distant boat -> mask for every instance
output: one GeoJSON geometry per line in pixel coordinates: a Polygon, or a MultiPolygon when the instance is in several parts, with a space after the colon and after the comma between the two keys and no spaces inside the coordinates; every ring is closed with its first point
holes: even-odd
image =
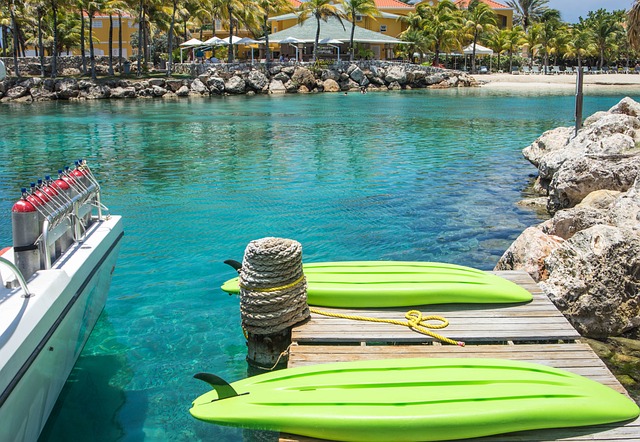
{"type": "Polygon", "coordinates": [[[472,438],[528,430],[595,425],[629,420],[638,416],[638,406],[627,397],[602,384],[569,372],[537,364],[495,359],[459,359],[419,358],[348,362],[315,365],[270,372],[228,384],[214,375],[201,373],[194,376],[209,383],[214,389],[194,400],[190,412],[195,418],[217,424],[260,430],[270,430],[323,439],[354,441],[433,441],[472,438]]]}
{"type": "Polygon", "coordinates": [[[57,180],[47,179],[23,191],[23,196],[12,208],[13,246],[0,250],[0,441],[36,441],[44,426],[55,403],[105,304],[123,235],[121,216],[106,215],[100,200],[100,188],[85,162],[79,162],[75,170],[61,171],[57,180]]]}
{"type": "MultiPolygon", "coordinates": [[[[372,308],[413,306],[431,304],[470,303],[513,303],[528,302],[532,300],[531,293],[514,283],[496,275],[473,268],[445,263],[429,262],[375,261],[307,263],[303,265],[303,271],[306,276],[308,303],[315,306],[346,308],[372,308]]],[[[237,294],[240,290],[238,277],[224,283],[221,288],[228,293],[237,294]]],[[[241,264],[234,261],[226,261],[238,270],[241,264]]]]}

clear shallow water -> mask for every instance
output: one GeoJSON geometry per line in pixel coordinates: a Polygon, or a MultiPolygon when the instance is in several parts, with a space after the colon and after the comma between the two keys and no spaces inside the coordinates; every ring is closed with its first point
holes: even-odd
{"type": "MultiPolygon", "coordinates": [[[[240,326],[237,300],[222,293],[218,287],[235,273],[221,262],[229,258],[240,260],[248,241],[266,236],[285,236],[302,242],[305,261],[361,259],[436,260],[489,269],[524,228],[539,221],[533,213],[515,206],[535,169],[522,158],[521,150],[547,129],[572,124],[573,96],[529,92],[525,95],[475,89],[467,90],[300,96],[245,97],[172,101],[152,100],[41,104],[0,107],[0,244],[10,244],[10,209],[23,185],[77,158],[87,158],[103,187],[103,200],[113,213],[123,215],[126,233],[106,308],[75,368],[41,441],[194,441],[201,440],[234,441],[243,437],[243,431],[203,424],[187,414],[191,401],[209,387],[191,377],[198,371],[214,372],[231,381],[246,376],[245,345],[240,326]]],[[[585,97],[585,115],[612,107],[624,93],[585,97]]]]}

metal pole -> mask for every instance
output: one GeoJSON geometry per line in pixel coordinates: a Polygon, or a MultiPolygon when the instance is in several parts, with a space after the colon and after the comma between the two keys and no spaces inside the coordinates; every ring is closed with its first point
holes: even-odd
{"type": "Polygon", "coordinates": [[[577,136],[578,131],[582,128],[583,97],[583,76],[584,74],[583,69],[579,68],[577,73],[576,80],[576,89],[575,112],[575,135],[577,136]]]}

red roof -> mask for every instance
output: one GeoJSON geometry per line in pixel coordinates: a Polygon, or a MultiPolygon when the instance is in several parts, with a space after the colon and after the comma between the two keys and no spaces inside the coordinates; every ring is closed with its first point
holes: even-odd
{"type": "Polygon", "coordinates": [[[298,8],[301,4],[302,2],[299,0],[289,0],[289,1],[292,5],[294,8],[298,8]]]}
{"type": "MultiPolygon", "coordinates": [[[[493,9],[511,9],[510,7],[497,2],[492,0],[479,0],[482,2],[486,4],[493,9]]],[[[455,1],[456,6],[457,6],[462,9],[468,8],[468,6],[471,0],[459,0],[455,1]]]]}
{"type": "Polygon", "coordinates": [[[388,8],[399,9],[407,9],[405,8],[413,9],[414,7],[398,0],[374,0],[376,7],[380,9],[381,8],[385,8],[390,9],[388,8]]]}

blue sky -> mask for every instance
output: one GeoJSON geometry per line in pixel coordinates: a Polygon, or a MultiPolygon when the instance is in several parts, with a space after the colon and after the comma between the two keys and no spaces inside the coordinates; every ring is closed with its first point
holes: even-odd
{"type": "Polygon", "coordinates": [[[579,15],[586,18],[589,11],[594,11],[598,9],[603,8],[610,11],[623,9],[628,10],[634,2],[633,0],[550,0],[548,6],[552,8],[557,9],[561,12],[563,21],[570,23],[577,23],[579,15]]]}

